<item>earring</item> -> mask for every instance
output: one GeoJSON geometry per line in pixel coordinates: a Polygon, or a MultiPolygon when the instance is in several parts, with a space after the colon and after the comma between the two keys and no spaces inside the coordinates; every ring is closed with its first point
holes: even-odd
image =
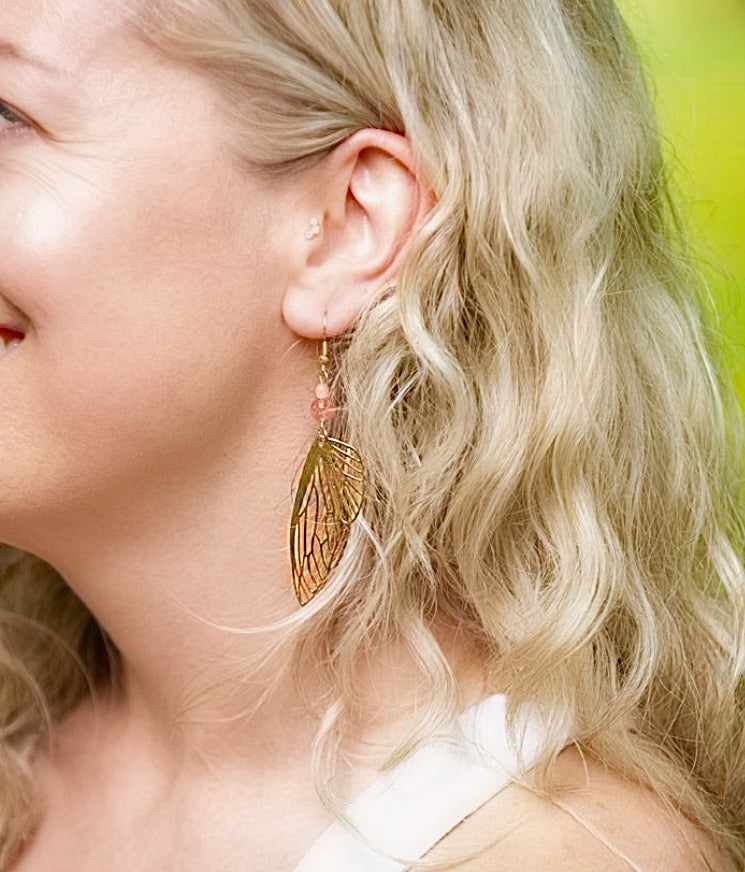
{"type": "Polygon", "coordinates": [[[364,499],[365,481],[364,465],[355,447],[329,436],[327,425],[335,413],[328,382],[328,343],[324,337],[319,349],[319,378],[310,412],[319,423],[318,431],[301,471],[292,511],[289,535],[289,544],[294,590],[300,606],[306,605],[322,588],[341,558],[349,538],[351,525],[358,515],[364,499]]]}
{"type": "Polygon", "coordinates": [[[321,233],[321,228],[319,219],[316,216],[310,219],[309,226],[304,235],[306,240],[311,240],[316,237],[321,233]]]}

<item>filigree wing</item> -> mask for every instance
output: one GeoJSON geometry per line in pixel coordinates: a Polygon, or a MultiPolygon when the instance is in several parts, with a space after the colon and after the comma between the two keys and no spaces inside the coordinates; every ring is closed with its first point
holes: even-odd
{"type": "Polygon", "coordinates": [[[340,559],[348,540],[350,527],[360,511],[364,497],[364,468],[358,452],[350,445],[327,436],[318,437],[312,445],[301,472],[290,524],[290,552],[295,593],[301,605],[305,605],[323,586],[340,559]]]}

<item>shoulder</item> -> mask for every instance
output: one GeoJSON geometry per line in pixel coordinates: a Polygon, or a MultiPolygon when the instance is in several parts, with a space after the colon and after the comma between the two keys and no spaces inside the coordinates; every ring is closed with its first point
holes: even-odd
{"type": "Polygon", "coordinates": [[[663,806],[650,792],[615,775],[596,762],[586,761],[575,749],[567,749],[560,757],[557,769],[559,799],[547,800],[525,787],[513,783],[449,834],[431,856],[454,864],[447,867],[469,872],[595,872],[600,868],[608,872],[660,872],[735,872],[734,865],[690,821],[663,806]]]}

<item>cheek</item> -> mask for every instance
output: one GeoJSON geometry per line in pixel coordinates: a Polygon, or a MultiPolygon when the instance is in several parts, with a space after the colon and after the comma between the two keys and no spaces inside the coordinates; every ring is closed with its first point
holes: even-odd
{"type": "Polygon", "coordinates": [[[0,291],[28,315],[32,326],[21,348],[0,369],[0,387],[6,407],[0,456],[12,450],[17,466],[26,458],[35,469],[63,464],[71,475],[131,465],[135,459],[174,457],[225,431],[251,413],[249,384],[260,384],[270,364],[262,352],[281,325],[274,288],[280,280],[264,241],[267,235],[260,214],[253,212],[250,236],[245,234],[242,223],[202,170],[165,186],[155,175],[130,185],[125,178],[61,186],[31,195],[16,210],[17,220],[1,232],[8,255],[0,266],[0,291]]]}

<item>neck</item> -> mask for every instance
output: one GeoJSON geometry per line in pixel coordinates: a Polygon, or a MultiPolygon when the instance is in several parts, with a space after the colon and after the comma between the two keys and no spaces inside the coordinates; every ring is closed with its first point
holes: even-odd
{"type": "Polygon", "coordinates": [[[225,747],[244,753],[234,740],[239,725],[253,712],[253,747],[258,751],[261,719],[269,736],[283,712],[287,729],[301,728],[285,715],[301,706],[288,673],[288,653],[279,646],[287,631],[281,628],[259,630],[299,614],[292,589],[287,548],[287,531],[294,474],[316,430],[312,419],[302,420],[293,428],[267,415],[263,432],[254,433],[253,446],[242,447],[243,432],[233,445],[227,439],[214,453],[203,452],[186,476],[164,469],[161,476],[150,471],[125,492],[110,481],[78,512],[59,513],[46,526],[42,548],[29,548],[53,565],[93,613],[120,653],[123,671],[121,703],[169,735],[176,728],[186,742],[202,742],[218,748],[222,733],[225,747]]]}
{"type": "MultiPolygon", "coordinates": [[[[239,426],[233,445],[228,438],[215,452],[204,451],[185,477],[181,458],[157,476],[151,471],[124,494],[108,480],[87,514],[66,513],[46,527],[45,550],[32,549],[53,565],[87,605],[120,652],[123,671],[120,696],[115,702],[162,743],[186,753],[209,759],[255,758],[265,765],[270,754],[286,755],[293,746],[306,755],[317,724],[305,715],[298,685],[311,696],[317,677],[313,663],[301,675],[291,674],[286,625],[301,614],[292,590],[287,544],[293,478],[316,431],[312,420],[302,420],[291,427],[278,411],[275,420],[268,414],[262,421],[263,430],[245,442],[246,426],[239,426]]],[[[361,678],[357,690],[387,714],[388,736],[396,741],[397,712],[410,711],[420,677],[406,652],[389,649],[361,678]]],[[[306,396],[292,401],[302,409],[306,396]]]]}

